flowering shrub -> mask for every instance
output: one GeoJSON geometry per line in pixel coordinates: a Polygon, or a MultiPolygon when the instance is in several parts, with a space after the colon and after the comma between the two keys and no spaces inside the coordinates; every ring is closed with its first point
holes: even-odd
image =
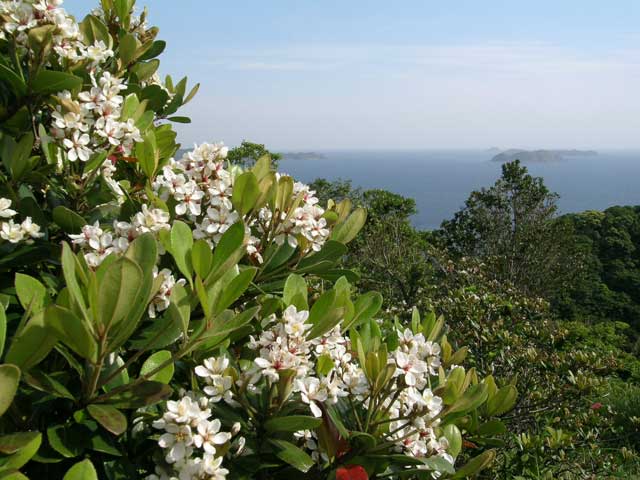
{"type": "Polygon", "coordinates": [[[130,479],[137,478],[221,479],[226,478],[367,478],[377,476],[399,478],[465,477],[490,464],[496,452],[488,449],[455,470],[465,438],[488,438],[488,446],[505,429],[497,417],[515,405],[515,389],[461,367],[466,350],[453,351],[442,332],[443,320],[414,313],[412,325],[380,325],[375,318],[383,299],[375,292],[353,295],[356,274],[338,267],[347,246],[364,224],[367,213],[345,201],[321,205],[311,188],[273,170],[268,156],[261,157],[248,168],[230,162],[223,144],[202,144],[175,159],[179,146],[170,123],[190,120],[173,114],[197,92],[186,90],[187,81],[160,80],[156,74],[165,44],[146,22],[146,13],[134,14],[134,0],[106,0],[80,23],[64,11],[59,0],[13,0],[0,2],[0,218],[0,360],[0,478],[130,479]]]}

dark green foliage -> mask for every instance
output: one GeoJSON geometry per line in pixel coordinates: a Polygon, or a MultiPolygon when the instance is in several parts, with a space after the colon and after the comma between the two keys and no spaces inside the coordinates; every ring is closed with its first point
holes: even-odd
{"type": "Polygon", "coordinates": [[[496,280],[508,282],[526,294],[547,297],[555,291],[565,288],[581,271],[581,260],[574,250],[570,224],[555,221],[558,195],[549,191],[541,178],[532,177],[518,160],[502,165],[502,175],[493,186],[472,192],[467,200],[463,209],[456,213],[452,220],[443,222],[440,237],[452,255],[457,257],[470,256],[479,258],[487,264],[487,271],[496,280]]]}
{"type": "Polygon", "coordinates": [[[563,317],[572,319],[590,321],[620,321],[631,324],[635,338],[640,332],[640,207],[612,207],[602,212],[591,211],[568,215],[561,218],[575,229],[577,243],[586,261],[586,271],[584,276],[576,283],[556,297],[556,308],[563,317]]]}
{"type": "Polygon", "coordinates": [[[271,158],[271,163],[276,169],[278,165],[278,161],[283,157],[280,154],[271,152],[262,144],[255,143],[244,140],[241,145],[230,150],[228,154],[228,160],[233,164],[239,165],[244,168],[250,168],[262,157],[266,155],[271,158]]]}

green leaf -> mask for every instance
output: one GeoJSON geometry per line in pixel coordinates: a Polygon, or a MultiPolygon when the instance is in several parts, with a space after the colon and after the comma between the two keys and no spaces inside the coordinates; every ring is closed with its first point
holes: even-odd
{"type": "Polygon", "coordinates": [[[272,440],[274,439],[268,441],[275,447],[275,455],[279,458],[303,473],[305,473],[313,467],[314,463],[313,459],[305,452],[291,443],[283,440],[272,440]]]}
{"type": "Polygon", "coordinates": [[[89,459],[86,459],[82,461],[77,463],[70,468],[64,476],[62,480],[98,480],[97,473],[93,465],[89,459]]]}
{"type": "Polygon", "coordinates": [[[351,213],[351,214],[344,222],[336,226],[331,236],[331,240],[334,240],[344,244],[348,243],[355,238],[366,222],[367,214],[366,209],[358,208],[351,213]]]}
{"type": "Polygon", "coordinates": [[[502,421],[498,420],[491,420],[481,424],[478,428],[478,434],[484,437],[494,436],[504,434],[507,430],[505,425],[502,421]]]}
{"type": "Polygon", "coordinates": [[[191,252],[192,264],[196,273],[200,278],[205,279],[211,270],[213,263],[213,254],[210,246],[204,239],[200,239],[194,242],[191,252]]]}
{"type": "Polygon", "coordinates": [[[13,337],[11,344],[5,358],[6,363],[11,363],[19,367],[23,372],[28,370],[42,361],[49,353],[57,341],[57,338],[52,329],[48,327],[43,310],[30,319],[18,335],[13,337]]]}
{"type": "Polygon", "coordinates": [[[8,471],[4,471],[0,472],[0,480],[30,480],[24,475],[16,470],[6,470],[8,471]]]}
{"type": "Polygon", "coordinates": [[[43,309],[48,299],[46,289],[38,280],[28,275],[17,273],[15,276],[15,287],[18,298],[23,308],[33,314],[37,313],[43,309]]]}
{"type": "Polygon", "coordinates": [[[330,262],[331,266],[335,265],[347,252],[348,248],[342,243],[330,240],[325,243],[320,251],[304,258],[298,263],[298,269],[311,269],[315,266],[324,262],[330,262]]]}
{"type": "Polygon", "coordinates": [[[499,416],[511,410],[515,406],[517,399],[517,390],[515,386],[511,385],[506,385],[498,390],[494,396],[487,401],[487,416],[499,416]]]}
{"type": "Polygon", "coordinates": [[[83,226],[88,223],[81,216],[64,206],[59,206],[54,208],[52,212],[53,220],[66,234],[77,234],[81,232],[83,226]]]}
{"type": "Polygon", "coordinates": [[[236,276],[225,286],[213,307],[213,313],[218,314],[233,304],[246,290],[255,276],[257,271],[257,268],[247,268],[243,270],[236,276]]]}
{"type": "Polygon", "coordinates": [[[0,359],[3,353],[6,339],[7,321],[4,306],[0,304],[0,359]]]}
{"type": "Polygon", "coordinates": [[[184,105],[185,105],[191,101],[197,93],[199,89],[200,85],[198,82],[191,90],[184,99],[183,104],[184,105]]]}
{"type": "Polygon", "coordinates": [[[304,310],[308,310],[308,306],[307,297],[308,295],[306,282],[302,276],[295,274],[290,274],[286,280],[283,292],[283,299],[286,305],[295,305],[298,311],[304,310]]]}
{"type": "MultiPolygon", "coordinates": [[[[151,355],[143,364],[140,371],[140,376],[142,377],[155,370],[167,361],[171,360],[172,356],[171,352],[166,350],[162,350],[151,355]]],[[[167,384],[171,381],[174,373],[174,363],[170,362],[164,367],[149,377],[148,380],[156,381],[167,384]]]]}
{"type": "Polygon", "coordinates": [[[7,65],[2,61],[0,59],[0,79],[7,83],[11,88],[15,96],[19,98],[23,96],[26,92],[27,88],[26,84],[23,78],[19,75],[16,72],[13,68],[7,65]]]}
{"type": "Polygon", "coordinates": [[[153,42],[149,48],[140,56],[139,60],[142,61],[149,60],[158,56],[165,50],[166,46],[166,42],[162,40],[158,40],[153,42]]]}
{"type": "Polygon", "coordinates": [[[245,227],[243,222],[237,222],[228,229],[222,236],[213,253],[213,263],[211,271],[206,280],[206,285],[211,285],[225,274],[229,270],[239,262],[245,254],[244,242],[245,234],[245,227]]]}
{"type": "Polygon", "coordinates": [[[308,321],[313,326],[307,334],[307,339],[310,340],[324,334],[340,322],[344,314],[344,308],[336,307],[336,290],[329,290],[320,296],[311,308],[308,321]]]}
{"type": "Polygon", "coordinates": [[[171,229],[171,253],[179,269],[188,280],[190,282],[192,282],[193,271],[191,249],[193,245],[193,237],[190,227],[181,221],[175,221],[171,229]]]}
{"type": "Polygon", "coordinates": [[[131,70],[138,78],[141,81],[145,81],[152,77],[154,73],[158,70],[160,63],[158,59],[154,59],[147,62],[141,62],[136,64],[131,70]]]}
{"type": "Polygon", "coordinates": [[[134,240],[129,246],[124,256],[135,262],[142,270],[143,274],[148,275],[152,275],[153,269],[156,265],[158,256],[157,242],[152,233],[145,233],[134,240]]]}
{"type": "Polygon", "coordinates": [[[368,321],[376,315],[382,306],[383,298],[378,292],[367,292],[359,297],[354,304],[355,313],[351,321],[347,324],[343,326],[343,331],[345,331],[349,328],[354,328],[368,321]]]}
{"type": "Polygon", "coordinates": [[[36,76],[32,83],[32,88],[36,93],[45,94],[57,93],[66,90],[79,90],[82,86],[83,82],[81,78],[68,73],[50,70],[40,70],[36,76]]]}
{"type": "Polygon", "coordinates": [[[126,319],[130,320],[129,315],[133,309],[137,306],[136,303],[143,279],[142,271],[138,265],[126,257],[122,257],[115,261],[109,265],[99,286],[99,295],[97,308],[98,322],[107,327],[114,326],[126,319]]]}
{"type": "Polygon", "coordinates": [[[66,286],[71,298],[76,305],[83,313],[87,310],[85,298],[80,287],[76,273],[77,265],[78,261],[67,243],[63,242],[62,254],[61,259],[66,286]]]}
{"type": "Polygon", "coordinates": [[[251,211],[256,203],[260,195],[260,191],[256,177],[253,173],[249,171],[237,176],[234,182],[232,202],[236,210],[240,212],[241,215],[245,215],[251,211]]]}
{"type": "Polygon", "coordinates": [[[182,116],[172,116],[167,118],[167,120],[178,123],[186,124],[190,124],[192,120],[188,117],[182,116]]]}
{"type": "Polygon", "coordinates": [[[127,428],[127,420],[124,414],[114,407],[109,405],[92,404],[87,406],[87,410],[94,419],[107,430],[117,436],[123,434],[127,428]]]}
{"type": "Polygon", "coordinates": [[[119,51],[119,55],[125,67],[132,63],[136,58],[136,51],[138,47],[138,44],[134,35],[129,33],[127,33],[120,38],[119,51]]]}
{"type": "Polygon", "coordinates": [[[264,428],[269,432],[295,432],[301,430],[313,430],[322,424],[322,419],[308,416],[294,415],[283,417],[277,417],[267,420],[264,424],[264,428]]]}
{"type": "Polygon", "coordinates": [[[21,373],[20,370],[17,366],[9,364],[2,364],[0,367],[0,416],[2,416],[9,408],[17,391],[20,380],[21,373]]]}
{"type": "Polygon", "coordinates": [[[85,320],[80,318],[70,310],[57,305],[51,305],[45,312],[48,324],[62,342],[76,353],[85,359],[94,362],[97,358],[97,343],[91,332],[89,327],[85,320]]]}
{"type": "Polygon", "coordinates": [[[85,45],[90,46],[94,45],[96,42],[101,41],[109,48],[113,48],[113,40],[106,25],[97,17],[93,15],[87,15],[79,26],[85,41],[85,45]]]}
{"type": "Polygon", "coordinates": [[[473,476],[489,466],[495,460],[496,454],[496,450],[488,450],[470,460],[469,462],[457,470],[451,479],[462,479],[473,476]]]}
{"type": "Polygon", "coordinates": [[[75,400],[75,398],[71,392],[61,383],[52,376],[38,370],[35,370],[25,375],[25,382],[35,389],[48,393],[59,398],[66,398],[71,400],[75,400]]]}
{"type": "Polygon", "coordinates": [[[449,424],[444,427],[443,432],[445,437],[449,443],[449,447],[446,451],[455,458],[460,452],[462,448],[462,436],[460,431],[458,427],[454,424],[449,424]]]}
{"type": "Polygon", "coordinates": [[[150,179],[154,178],[157,167],[158,169],[159,158],[155,134],[153,130],[149,130],[144,137],[143,142],[136,143],[135,150],[135,154],[142,169],[148,178],[150,179]]]}
{"type": "Polygon", "coordinates": [[[113,395],[105,401],[117,408],[139,408],[155,404],[167,398],[173,393],[173,389],[169,386],[160,382],[152,381],[144,381],[123,392],[113,395]]]}
{"type": "Polygon", "coordinates": [[[42,435],[38,432],[20,432],[12,434],[0,436],[0,453],[11,456],[3,458],[2,468],[8,470],[21,468],[35,455],[39,448],[42,440],[42,435]]]}

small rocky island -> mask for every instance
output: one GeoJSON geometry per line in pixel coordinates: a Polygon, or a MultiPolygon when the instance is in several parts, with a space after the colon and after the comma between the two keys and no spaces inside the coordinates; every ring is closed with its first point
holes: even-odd
{"type": "Polygon", "coordinates": [[[504,163],[513,161],[517,159],[524,163],[529,162],[537,162],[539,163],[554,162],[565,160],[569,157],[576,157],[593,156],[597,155],[597,151],[587,150],[577,150],[573,149],[567,150],[534,150],[510,149],[495,155],[492,159],[493,162],[497,162],[504,163]]]}
{"type": "Polygon", "coordinates": [[[285,152],[281,154],[285,159],[298,160],[317,160],[325,158],[325,155],[315,152],[285,152]]]}

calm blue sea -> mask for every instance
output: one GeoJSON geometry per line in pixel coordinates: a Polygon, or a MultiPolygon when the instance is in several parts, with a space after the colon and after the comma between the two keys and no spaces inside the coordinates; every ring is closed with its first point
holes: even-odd
{"type": "MultiPolygon", "coordinates": [[[[356,187],[386,189],[415,199],[419,210],[413,221],[416,227],[422,229],[433,229],[438,227],[443,220],[450,218],[461,207],[472,190],[491,185],[500,175],[500,164],[490,161],[493,152],[465,150],[427,151],[317,151],[324,157],[320,159],[283,159],[279,169],[307,182],[323,176],[328,179],[351,179],[356,187]]],[[[640,151],[604,151],[593,157],[572,157],[560,162],[546,163],[527,163],[527,167],[533,175],[543,177],[547,186],[561,196],[559,203],[562,213],[577,212],[592,209],[600,210],[615,205],[640,205],[640,151]]]]}

